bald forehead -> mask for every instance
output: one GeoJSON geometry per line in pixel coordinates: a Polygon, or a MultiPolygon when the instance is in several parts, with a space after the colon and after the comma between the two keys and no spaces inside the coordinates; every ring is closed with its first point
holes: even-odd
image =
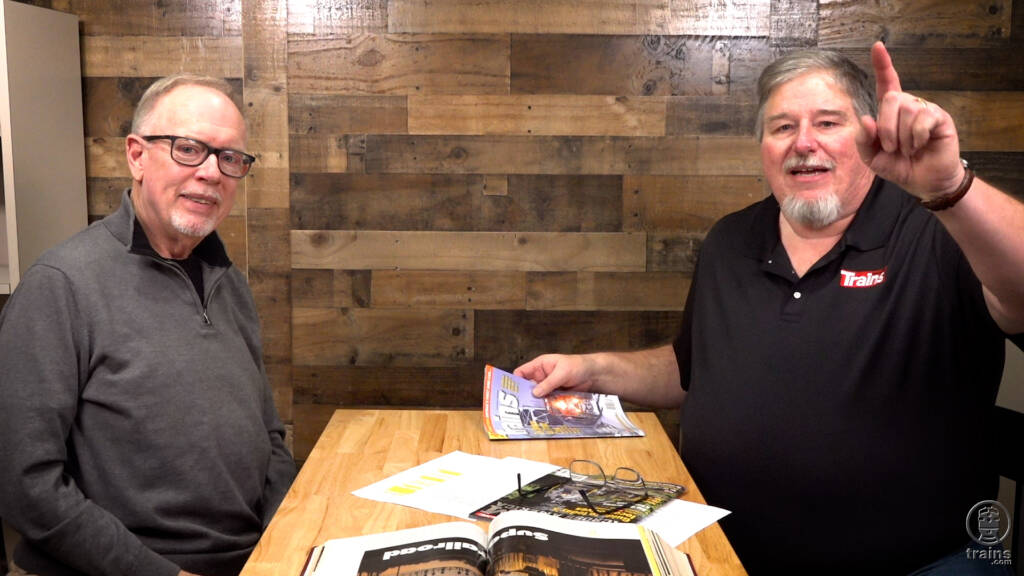
{"type": "Polygon", "coordinates": [[[209,131],[230,132],[227,137],[239,140],[232,144],[237,147],[243,146],[246,138],[246,127],[244,118],[232,100],[224,93],[216,89],[199,85],[183,85],[173,89],[157,100],[149,116],[144,122],[147,132],[178,135],[201,138],[209,131]],[[197,132],[187,133],[191,130],[197,132]]]}

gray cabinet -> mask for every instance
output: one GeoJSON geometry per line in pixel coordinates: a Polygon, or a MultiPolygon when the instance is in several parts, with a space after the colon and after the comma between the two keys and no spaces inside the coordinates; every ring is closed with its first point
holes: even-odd
{"type": "Polygon", "coordinates": [[[0,156],[3,192],[0,218],[0,294],[9,293],[16,287],[22,275],[43,252],[87,225],[84,133],[82,106],[82,84],[77,16],[7,0],[0,3],[0,156]]]}

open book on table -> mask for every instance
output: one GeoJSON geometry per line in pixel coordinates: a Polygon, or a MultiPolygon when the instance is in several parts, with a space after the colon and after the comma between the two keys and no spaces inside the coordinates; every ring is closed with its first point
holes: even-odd
{"type": "Polygon", "coordinates": [[[535,398],[532,393],[535,383],[487,364],[485,370],[483,400],[483,415],[484,425],[490,439],[572,438],[591,437],[620,437],[643,436],[644,432],[632,423],[626,415],[617,396],[583,392],[554,392],[542,398],[535,398]]]}
{"type": "Polygon", "coordinates": [[[468,576],[494,576],[510,574],[531,574],[535,575],[625,573],[635,576],[685,576],[694,574],[689,557],[673,548],[643,526],[632,524],[582,522],[526,511],[510,511],[500,515],[490,524],[486,533],[479,525],[466,522],[452,522],[392,532],[331,540],[313,549],[302,576],[374,576],[388,574],[448,574],[468,576]]]}

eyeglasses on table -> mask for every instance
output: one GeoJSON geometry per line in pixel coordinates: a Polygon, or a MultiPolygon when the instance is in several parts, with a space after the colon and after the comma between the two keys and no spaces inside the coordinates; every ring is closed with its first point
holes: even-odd
{"type": "MultiPolygon", "coordinates": [[[[561,483],[573,485],[587,507],[597,515],[610,515],[643,501],[649,495],[643,478],[637,470],[627,467],[618,467],[610,477],[604,471],[600,464],[590,460],[577,459],[572,461],[568,468],[568,481],[561,483]]],[[[521,479],[521,474],[517,473],[517,496],[524,499],[549,490],[560,484],[523,489],[521,479]]]]}

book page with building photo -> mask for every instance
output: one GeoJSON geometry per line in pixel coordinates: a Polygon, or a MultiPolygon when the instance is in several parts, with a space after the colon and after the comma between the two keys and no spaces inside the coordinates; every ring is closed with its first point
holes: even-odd
{"type": "Polygon", "coordinates": [[[485,576],[510,575],[558,576],[568,574],[593,574],[641,576],[686,576],[694,574],[689,557],[675,550],[653,532],[636,524],[600,524],[581,522],[528,511],[513,511],[502,515],[491,524],[486,534],[478,525],[462,522],[446,523],[386,533],[330,540],[312,550],[302,576],[369,576],[426,575],[485,576]]]}
{"type": "Polygon", "coordinates": [[[528,574],[538,576],[559,576],[573,574],[599,574],[611,576],[677,576],[695,574],[689,557],[668,545],[655,533],[639,525],[614,523],[588,523],[536,513],[519,511],[505,513],[493,521],[490,527],[489,547],[491,562],[487,572],[487,576],[499,576],[528,574]]]}
{"type": "Polygon", "coordinates": [[[476,525],[464,522],[450,522],[405,530],[330,540],[312,550],[303,572],[303,576],[370,576],[428,574],[442,574],[456,576],[484,576],[488,565],[485,532],[476,525]]]}

